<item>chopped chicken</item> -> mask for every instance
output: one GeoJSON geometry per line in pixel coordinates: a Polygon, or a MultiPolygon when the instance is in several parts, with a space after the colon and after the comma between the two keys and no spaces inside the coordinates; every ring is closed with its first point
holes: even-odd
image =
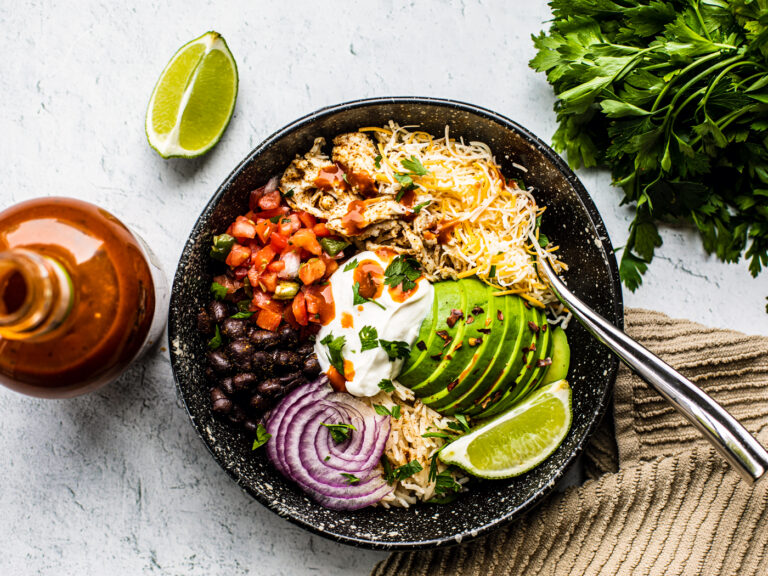
{"type": "Polygon", "coordinates": [[[376,191],[375,178],[375,159],[378,153],[371,139],[362,132],[353,132],[336,136],[333,141],[332,160],[343,168],[347,174],[347,180],[351,186],[362,194],[367,196],[374,195],[376,191]]]}
{"type": "Polygon", "coordinates": [[[297,155],[283,174],[280,180],[280,187],[281,191],[284,195],[292,190],[294,197],[307,195],[308,191],[312,196],[312,192],[315,188],[314,182],[318,175],[321,169],[327,167],[332,164],[331,159],[323,153],[322,149],[325,145],[325,138],[319,137],[314,140],[314,144],[308,153],[303,156],[297,155]]]}

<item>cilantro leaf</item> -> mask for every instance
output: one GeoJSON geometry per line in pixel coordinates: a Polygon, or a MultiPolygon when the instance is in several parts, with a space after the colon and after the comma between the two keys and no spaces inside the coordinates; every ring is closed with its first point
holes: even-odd
{"type": "Polygon", "coordinates": [[[359,336],[361,344],[361,352],[364,351],[376,348],[378,345],[378,336],[377,329],[374,327],[366,325],[359,332],[359,336]]]}
{"type": "Polygon", "coordinates": [[[334,338],[331,332],[319,342],[328,348],[328,358],[332,366],[342,375],[344,375],[344,361],[342,351],[346,343],[346,339],[344,335],[334,338]]]}
{"type": "Polygon", "coordinates": [[[227,297],[228,292],[227,288],[217,282],[213,282],[210,288],[210,292],[212,293],[215,300],[223,300],[227,297]]]}
{"type": "Polygon", "coordinates": [[[378,383],[378,387],[383,391],[388,392],[394,392],[395,389],[393,384],[391,380],[387,379],[383,379],[378,383]]]}
{"type": "Polygon", "coordinates": [[[218,349],[223,344],[221,332],[217,324],[215,327],[215,333],[213,337],[209,340],[208,344],[208,348],[212,350],[218,349]]]}
{"type": "Polygon", "coordinates": [[[253,442],[252,446],[252,450],[255,450],[265,444],[273,436],[267,432],[263,424],[259,423],[257,427],[256,436],[253,442]]]}
{"type": "Polygon", "coordinates": [[[423,467],[415,458],[408,463],[391,470],[391,464],[388,473],[387,468],[385,465],[385,478],[389,484],[406,479],[423,470],[423,467]]]}
{"type": "Polygon", "coordinates": [[[352,260],[348,262],[345,266],[343,270],[345,271],[349,271],[355,269],[358,265],[359,264],[357,259],[352,259],[352,260]]]}
{"type": "Polygon", "coordinates": [[[374,159],[374,164],[376,169],[381,169],[381,163],[382,157],[379,153],[374,159]]]}
{"type": "Polygon", "coordinates": [[[407,359],[410,355],[410,348],[406,341],[390,341],[379,339],[379,344],[386,352],[390,360],[401,359],[407,359]]]}
{"type": "Polygon", "coordinates": [[[410,159],[405,159],[401,160],[401,165],[407,170],[412,173],[416,175],[423,176],[428,174],[428,170],[424,167],[420,160],[416,156],[412,155],[410,159]]]}
{"type": "Polygon", "coordinates": [[[428,201],[423,202],[416,205],[412,208],[412,211],[417,214],[420,213],[421,209],[426,207],[430,205],[432,201],[428,199],[428,201]]]}
{"type": "Polygon", "coordinates": [[[443,495],[449,492],[459,492],[463,487],[456,481],[449,470],[445,470],[435,476],[435,493],[439,495],[443,495]]]}
{"type": "Polygon", "coordinates": [[[245,319],[249,318],[255,314],[255,312],[249,311],[240,311],[235,314],[231,316],[231,318],[236,319],[245,319]]]}
{"type": "Polygon", "coordinates": [[[346,479],[346,483],[349,484],[355,484],[359,482],[360,480],[358,477],[353,474],[347,473],[343,473],[343,472],[339,474],[344,477],[346,479]]]}
{"type": "Polygon", "coordinates": [[[351,435],[352,431],[356,431],[356,429],[353,425],[340,423],[336,424],[321,423],[321,425],[329,429],[332,438],[335,443],[339,444],[349,439],[351,435]]]}
{"type": "Polygon", "coordinates": [[[386,310],[385,306],[379,302],[373,299],[367,298],[359,294],[360,286],[359,282],[355,282],[353,285],[353,305],[360,305],[364,304],[368,302],[372,303],[378,306],[382,309],[386,310]]]}
{"type": "Polygon", "coordinates": [[[385,271],[385,278],[384,283],[394,288],[401,284],[404,292],[412,290],[416,285],[416,281],[421,275],[421,267],[418,261],[414,258],[410,256],[398,255],[390,262],[385,271]]]}

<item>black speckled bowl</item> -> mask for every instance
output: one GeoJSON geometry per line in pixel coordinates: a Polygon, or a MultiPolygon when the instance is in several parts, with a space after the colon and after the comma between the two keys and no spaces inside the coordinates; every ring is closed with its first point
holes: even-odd
{"type": "Polygon", "coordinates": [[[208,256],[212,235],[223,231],[235,216],[247,210],[248,191],[264,184],[272,176],[282,172],[297,153],[305,153],[318,135],[330,141],[334,135],[364,126],[384,125],[390,118],[404,125],[417,125],[434,134],[442,134],[449,124],[452,136],[489,143],[505,175],[521,177],[534,188],[538,203],[548,206],[542,229],[560,248],[560,256],[571,267],[566,277],[570,288],[589,305],[618,326],[623,326],[622,297],[615,257],[602,220],[586,190],[562,159],[538,138],[509,119],[479,107],[447,100],[405,97],[362,100],[325,108],[298,120],[266,139],[233,171],[206,206],[191,233],[180,260],[173,285],[169,319],[169,338],[173,371],[179,391],[192,422],[216,460],[241,487],[272,511],[315,533],[348,544],[381,549],[416,549],[449,545],[469,540],[520,517],[545,498],[577,457],[606,410],[617,368],[617,360],[574,322],[568,330],[573,355],[569,380],[573,389],[573,426],[564,442],[548,460],[532,471],[511,480],[478,482],[456,501],[447,505],[425,505],[407,509],[370,508],[354,512],[334,512],[315,503],[272,467],[264,450],[253,452],[243,435],[212,417],[204,374],[205,341],[196,331],[196,313],[208,301],[211,278],[208,256]],[[523,174],[513,163],[527,167],[523,174]]]}

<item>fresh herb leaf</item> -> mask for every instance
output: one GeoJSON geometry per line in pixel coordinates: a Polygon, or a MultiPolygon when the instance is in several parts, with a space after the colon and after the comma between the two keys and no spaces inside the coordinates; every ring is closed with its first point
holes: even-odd
{"type": "Polygon", "coordinates": [[[281,191],[281,195],[285,198],[289,198],[293,197],[294,193],[294,189],[292,188],[287,191],[288,192],[282,193],[281,191]]]}
{"type": "Polygon", "coordinates": [[[410,175],[402,173],[395,173],[394,176],[397,181],[401,187],[396,196],[396,201],[399,202],[407,191],[415,189],[416,185],[410,175]]]}
{"type": "Polygon", "coordinates": [[[227,288],[217,282],[213,282],[211,285],[210,292],[212,293],[215,300],[224,300],[228,293],[227,288]]]}
{"type": "Polygon", "coordinates": [[[378,306],[382,309],[386,310],[385,306],[379,302],[373,299],[367,298],[359,294],[360,285],[358,281],[353,284],[353,305],[359,305],[364,304],[368,302],[372,303],[378,306]]]}
{"type": "Polygon", "coordinates": [[[410,355],[410,348],[406,341],[390,341],[379,339],[379,344],[386,352],[391,361],[399,358],[402,359],[407,359],[410,355]]]}
{"type": "Polygon", "coordinates": [[[324,459],[325,462],[329,461],[331,457],[329,453],[324,459]]]}
{"type": "Polygon", "coordinates": [[[382,157],[380,154],[376,156],[374,160],[374,164],[376,169],[381,169],[381,163],[382,157]]]}
{"type": "Polygon", "coordinates": [[[427,169],[426,169],[418,158],[412,155],[410,159],[405,159],[401,160],[401,165],[407,170],[412,173],[416,175],[423,176],[429,173],[427,169]]]}
{"type": "Polygon", "coordinates": [[[416,205],[412,208],[412,211],[417,214],[420,213],[421,209],[426,207],[430,205],[431,204],[431,200],[430,200],[423,202],[416,205]]]}
{"type": "Polygon", "coordinates": [[[356,431],[356,429],[353,425],[340,423],[336,424],[321,423],[321,425],[328,428],[334,443],[339,444],[349,439],[352,431],[356,431]]]}
{"type": "Polygon", "coordinates": [[[540,247],[545,248],[549,245],[549,240],[547,236],[543,233],[539,231],[539,235],[538,242],[540,247]]]}
{"type": "Polygon", "coordinates": [[[230,235],[225,233],[213,237],[212,246],[210,253],[211,258],[221,261],[225,261],[231,249],[235,242],[235,238],[230,235]]]}
{"type": "Polygon", "coordinates": [[[385,271],[385,278],[384,283],[394,288],[401,284],[404,292],[412,290],[416,285],[416,281],[421,275],[421,268],[419,263],[415,258],[408,256],[398,255],[390,262],[385,271]]]}
{"type": "Polygon", "coordinates": [[[249,311],[251,304],[251,300],[246,299],[237,302],[237,307],[239,312],[249,312],[250,310],[249,311]]]}
{"type": "Polygon", "coordinates": [[[231,318],[236,319],[245,319],[249,318],[255,314],[255,312],[249,311],[240,311],[231,316],[231,318]]]}
{"type": "Polygon", "coordinates": [[[465,433],[470,431],[470,427],[466,417],[464,414],[455,414],[454,416],[456,420],[460,423],[465,433]]]}
{"type": "Polygon", "coordinates": [[[346,272],[355,269],[358,265],[358,261],[357,259],[353,259],[346,264],[343,270],[346,272]]]}
{"type": "Polygon", "coordinates": [[[388,392],[394,392],[395,389],[393,384],[391,380],[387,379],[383,379],[378,383],[378,387],[383,391],[388,392]]]}
{"type": "Polygon", "coordinates": [[[495,264],[491,266],[489,272],[489,278],[495,278],[497,269],[495,264]]]}
{"type": "Polygon", "coordinates": [[[259,423],[257,427],[256,436],[253,442],[252,446],[252,450],[255,450],[265,444],[273,436],[267,432],[263,424],[259,423]]]}
{"type": "Polygon", "coordinates": [[[344,361],[342,351],[346,343],[346,340],[344,335],[334,338],[331,332],[319,342],[328,348],[328,358],[332,366],[342,375],[344,375],[344,361]]]}
{"type": "Polygon", "coordinates": [[[347,485],[348,484],[355,484],[359,482],[360,480],[358,477],[353,474],[347,473],[340,473],[346,480],[347,485]]]}
{"type": "Polygon", "coordinates": [[[445,432],[427,432],[421,435],[424,438],[438,438],[446,440],[453,440],[455,437],[445,432]]]}
{"type": "Polygon", "coordinates": [[[459,492],[463,487],[456,481],[448,469],[436,475],[435,480],[435,493],[439,495],[444,495],[451,492],[459,492]]]}
{"type": "Polygon", "coordinates": [[[406,479],[423,470],[423,468],[419,462],[415,459],[408,463],[393,469],[390,468],[389,472],[385,469],[385,478],[389,484],[406,479]]]}
{"type": "Polygon", "coordinates": [[[376,348],[378,345],[378,336],[377,329],[374,327],[366,325],[359,332],[359,336],[361,344],[361,352],[372,349],[376,348]]]}
{"type": "Polygon", "coordinates": [[[430,458],[430,465],[428,473],[428,482],[435,482],[438,472],[438,456],[440,452],[444,447],[445,445],[435,450],[435,451],[430,458]]]}
{"type": "Polygon", "coordinates": [[[390,410],[386,406],[373,404],[373,407],[377,414],[384,416],[391,416],[396,420],[400,418],[401,414],[401,407],[398,405],[394,405],[390,410]]]}
{"type": "Polygon", "coordinates": [[[218,349],[223,344],[221,333],[217,324],[215,327],[215,333],[213,337],[209,340],[208,344],[208,348],[212,350],[218,349]]]}

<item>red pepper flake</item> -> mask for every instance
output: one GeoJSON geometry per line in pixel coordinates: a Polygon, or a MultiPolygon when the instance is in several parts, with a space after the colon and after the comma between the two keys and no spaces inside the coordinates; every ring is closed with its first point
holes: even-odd
{"type": "Polygon", "coordinates": [[[436,330],[436,335],[442,339],[447,343],[451,341],[453,339],[450,335],[446,330],[438,330],[437,332],[436,330]]]}
{"type": "Polygon", "coordinates": [[[447,391],[452,391],[459,382],[458,378],[454,380],[447,385],[447,391]]]}
{"type": "Polygon", "coordinates": [[[476,329],[478,330],[476,331],[487,335],[491,333],[491,330],[488,328],[484,328],[480,329],[476,329]]]}
{"type": "Polygon", "coordinates": [[[497,310],[497,319],[501,322],[505,321],[504,320],[504,316],[502,311],[501,310],[497,310]]]}
{"type": "Polygon", "coordinates": [[[422,351],[426,351],[427,347],[425,343],[421,340],[416,343],[416,347],[420,350],[422,351]]]}
{"type": "Polygon", "coordinates": [[[497,391],[493,398],[494,403],[498,402],[501,399],[502,393],[501,391],[497,391]]]}
{"type": "Polygon", "coordinates": [[[436,355],[431,355],[430,358],[434,360],[441,360],[442,356],[442,354],[434,354],[436,355]]]}
{"type": "Polygon", "coordinates": [[[451,354],[447,354],[445,358],[449,361],[451,361],[453,358],[451,354]]]}
{"type": "Polygon", "coordinates": [[[472,310],[472,314],[477,315],[482,314],[484,311],[484,309],[479,306],[475,306],[472,310]]]}
{"type": "Polygon", "coordinates": [[[474,317],[470,315],[467,319],[466,322],[467,325],[472,324],[474,321],[474,317]]]}
{"type": "Polygon", "coordinates": [[[454,327],[457,321],[464,317],[463,311],[459,309],[452,309],[450,314],[446,321],[447,325],[450,327],[454,327]]]}
{"type": "Polygon", "coordinates": [[[528,309],[531,309],[531,307],[529,303],[525,300],[523,302],[524,306],[528,309]]]}
{"type": "Polygon", "coordinates": [[[546,357],[546,358],[538,360],[536,364],[539,367],[544,367],[548,366],[552,364],[552,360],[550,357],[546,357]]]}
{"type": "Polygon", "coordinates": [[[545,333],[547,331],[548,327],[547,323],[545,322],[541,327],[542,334],[543,333],[545,333]]]}
{"type": "Polygon", "coordinates": [[[532,321],[529,321],[528,324],[529,329],[534,333],[538,333],[540,329],[540,327],[532,321]]]}
{"type": "Polygon", "coordinates": [[[534,341],[533,344],[532,342],[528,350],[532,352],[537,350],[536,346],[534,341]]]}

